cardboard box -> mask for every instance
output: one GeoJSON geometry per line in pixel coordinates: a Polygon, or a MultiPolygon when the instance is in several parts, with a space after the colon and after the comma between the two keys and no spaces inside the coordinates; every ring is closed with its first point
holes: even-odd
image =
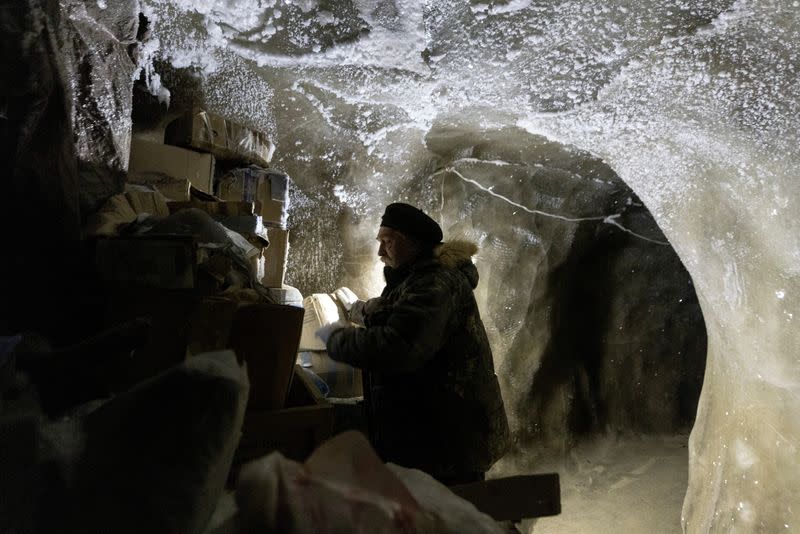
{"type": "Polygon", "coordinates": [[[165,143],[172,145],[188,148],[204,152],[214,153],[219,159],[219,154],[225,154],[228,148],[227,129],[226,120],[218,115],[206,112],[199,108],[195,107],[169,123],[165,131],[165,143]]]}
{"type": "Polygon", "coordinates": [[[161,173],[175,178],[188,180],[194,187],[206,193],[213,194],[213,183],[215,160],[213,155],[200,153],[169,145],[160,144],[136,138],[132,138],[129,168],[129,173],[161,173]]]}
{"type": "Polygon", "coordinates": [[[261,215],[265,222],[271,222],[285,229],[287,223],[289,203],[288,198],[288,175],[255,167],[232,170],[218,182],[217,194],[222,200],[254,202],[260,203],[260,210],[256,213],[261,215]]]}
{"type": "Polygon", "coordinates": [[[332,406],[324,399],[302,368],[296,365],[285,409],[276,410],[250,411],[245,414],[241,440],[233,462],[240,464],[260,457],[272,451],[279,451],[287,457],[302,462],[312,453],[315,448],[332,435],[334,422],[332,406]]]}
{"type": "Polygon", "coordinates": [[[168,125],[165,132],[165,143],[211,153],[219,160],[228,160],[263,166],[267,166],[271,160],[275,147],[268,136],[198,107],[195,107],[168,125]]]}
{"type": "MultiPolygon", "coordinates": [[[[269,245],[263,252],[263,275],[259,274],[261,283],[266,287],[280,288],[284,285],[289,246],[289,230],[273,227],[266,227],[269,245]]],[[[259,273],[262,271],[259,265],[259,273]]]]}
{"type": "Polygon", "coordinates": [[[269,165],[275,150],[275,146],[267,135],[257,131],[229,121],[227,123],[227,136],[228,148],[234,155],[231,159],[236,159],[240,158],[245,162],[263,166],[269,165]]]}
{"type": "Polygon", "coordinates": [[[297,307],[274,304],[250,304],[237,309],[231,330],[229,346],[235,351],[240,362],[246,362],[250,384],[250,395],[247,409],[266,410],[284,408],[296,359],[303,321],[303,310],[297,307]]]}

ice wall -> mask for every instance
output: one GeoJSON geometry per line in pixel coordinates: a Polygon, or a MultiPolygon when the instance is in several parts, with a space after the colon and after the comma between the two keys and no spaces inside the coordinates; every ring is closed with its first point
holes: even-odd
{"type": "Polygon", "coordinates": [[[797,422],[800,349],[793,317],[798,311],[798,243],[796,213],[798,197],[797,170],[798,48],[797,6],[790,3],[737,3],[712,22],[687,36],[666,39],[621,70],[620,74],[600,91],[597,103],[558,117],[528,119],[530,128],[542,129],[603,156],[645,201],[682,258],[695,282],[708,328],[709,346],[706,378],[697,419],[690,442],[690,482],[683,513],[686,531],[790,531],[798,527],[793,511],[800,502],[797,441],[800,427],[797,422]]]}
{"type": "Polygon", "coordinates": [[[439,170],[423,180],[439,184],[434,212],[448,237],[464,235],[481,245],[476,262],[482,278],[477,293],[492,346],[512,431],[528,462],[534,462],[538,453],[568,452],[578,442],[604,432],[673,434],[687,431],[694,421],[706,357],[706,329],[690,276],[638,197],[601,159],[514,127],[491,130],[471,127],[469,121],[436,121],[426,136],[426,145],[439,170]]]}
{"type": "MultiPolygon", "coordinates": [[[[698,417],[691,437],[690,478],[683,519],[686,532],[791,531],[799,527],[794,512],[800,503],[800,418],[800,349],[793,316],[799,313],[798,165],[800,9],[796,1],[598,2],[517,0],[464,3],[453,0],[354,2],[319,3],[313,0],[208,0],[201,2],[145,0],[150,15],[172,29],[159,35],[164,56],[178,66],[196,65],[211,86],[222,87],[214,104],[222,112],[240,112],[244,106],[269,118],[278,142],[277,164],[289,172],[299,186],[291,222],[307,236],[293,243],[293,283],[304,288],[349,283],[359,292],[372,293],[381,282],[372,266],[371,232],[384,202],[408,198],[433,211],[440,202],[439,164],[425,138],[439,119],[466,121],[469,131],[490,131],[513,126],[585,150],[604,160],[646,204],[693,278],[708,330],[708,361],[698,417]]],[[[490,221],[474,220],[466,230],[480,235],[490,221]]]]}

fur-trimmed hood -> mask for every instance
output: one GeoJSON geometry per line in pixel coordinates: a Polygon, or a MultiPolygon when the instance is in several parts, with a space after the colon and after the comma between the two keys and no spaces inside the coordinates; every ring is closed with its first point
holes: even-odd
{"type": "Polygon", "coordinates": [[[436,264],[440,265],[445,268],[461,272],[467,279],[474,290],[477,286],[479,278],[477,269],[471,258],[478,252],[478,246],[473,242],[462,240],[452,240],[441,243],[434,248],[431,256],[427,256],[399,269],[395,269],[388,266],[384,267],[384,276],[389,287],[399,283],[408,276],[409,272],[420,269],[427,269],[436,264]]]}
{"type": "Polygon", "coordinates": [[[477,253],[479,249],[477,244],[473,242],[464,240],[451,240],[438,245],[434,250],[434,259],[444,267],[452,269],[459,269],[468,279],[473,289],[477,286],[479,277],[477,269],[472,261],[472,257],[477,253]]]}
{"type": "Polygon", "coordinates": [[[434,256],[441,265],[450,268],[456,268],[462,263],[467,262],[471,262],[472,257],[477,253],[478,247],[476,243],[464,240],[452,240],[441,243],[434,250],[434,256]]]}

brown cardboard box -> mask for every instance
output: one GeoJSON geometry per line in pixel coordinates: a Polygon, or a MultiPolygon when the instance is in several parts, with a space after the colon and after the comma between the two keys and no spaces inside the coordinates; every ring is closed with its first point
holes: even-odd
{"type": "Polygon", "coordinates": [[[220,160],[240,161],[244,163],[267,166],[271,160],[275,147],[266,135],[204,110],[198,107],[194,107],[168,125],[165,134],[165,143],[212,153],[220,160]]]}
{"type": "Polygon", "coordinates": [[[249,304],[237,309],[231,329],[229,345],[236,353],[241,363],[246,361],[250,383],[250,394],[247,409],[279,409],[284,407],[288,392],[296,359],[303,319],[303,310],[297,307],[274,304],[249,304]]]}
{"type": "Polygon", "coordinates": [[[227,137],[228,149],[232,160],[239,160],[256,165],[265,166],[269,165],[275,149],[275,145],[271,141],[265,134],[227,120],[227,137]]]}
{"type": "Polygon", "coordinates": [[[210,154],[204,154],[169,145],[155,143],[133,137],[131,144],[131,151],[129,167],[129,173],[151,172],[162,173],[175,178],[186,179],[196,188],[206,193],[213,194],[213,182],[215,162],[214,156],[210,154]]]}
{"type": "Polygon", "coordinates": [[[289,237],[289,230],[273,227],[267,227],[267,233],[270,246],[263,250],[263,256],[264,274],[260,281],[266,287],[279,288],[283,287],[285,276],[289,245],[288,241],[289,237]]]}
{"type": "Polygon", "coordinates": [[[180,117],[170,122],[165,131],[165,144],[179,146],[213,154],[220,159],[220,154],[224,155],[228,148],[226,119],[198,108],[193,108],[180,117]]]}
{"type": "Polygon", "coordinates": [[[254,167],[233,170],[219,181],[217,195],[224,200],[254,202],[260,203],[260,210],[258,214],[262,216],[263,220],[285,228],[288,215],[288,177],[284,174],[254,167]]]}

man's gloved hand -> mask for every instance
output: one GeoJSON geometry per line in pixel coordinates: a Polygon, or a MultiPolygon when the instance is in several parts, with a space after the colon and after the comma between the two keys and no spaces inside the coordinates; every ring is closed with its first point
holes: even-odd
{"type": "Polygon", "coordinates": [[[359,325],[364,325],[364,308],[365,302],[361,300],[347,287],[342,287],[334,290],[334,296],[344,309],[347,317],[350,321],[359,325]]]}
{"type": "Polygon", "coordinates": [[[342,287],[334,290],[334,295],[336,298],[342,305],[348,313],[352,309],[353,304],[359,301],[358,297],[354,293],[353,291],[346,287],[342,287]]]}
{"type": "Polygon", "coordinates": [[[347,311],[348,319],[352,322],[359,325],[364,326],[365,324],[365,315],[364,317],[365,301],[358,300],[352,304],[351,308],[347,311]]]}
{"type": "Polygon", "coordinates": [[[316,330],[315,335],[320,339],[327,345],[329,339],[333,332],[349,326],[349,322],[342,320],[337,321],[324,326],[323,326],[316,330]]]}

